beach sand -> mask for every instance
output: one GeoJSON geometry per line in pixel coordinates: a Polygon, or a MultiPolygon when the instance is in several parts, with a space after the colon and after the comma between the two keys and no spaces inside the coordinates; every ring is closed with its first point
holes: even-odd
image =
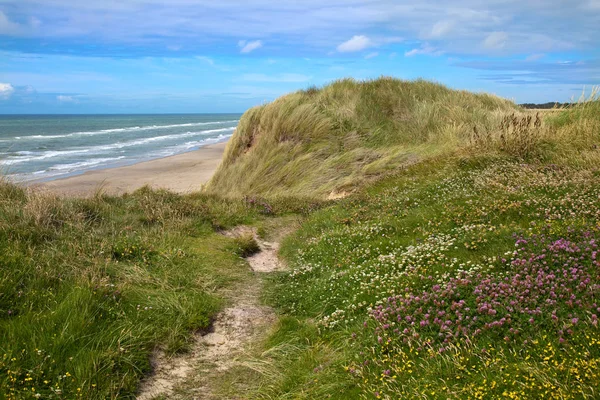
{"type": "Polygon", "coordinates": [[[99,190],[107,194],[116,195],[134,191],[146,184],[155,189],[165,189],[179,193],[188,193],[200,190],[202,184],[208,182],[213,175],[221,161],[226,144],[225,142],[206,146],[194,151],[159,159],[143,162],[129,166],[89,171],[79,175],[47,182],[30,184],[30,186],[59,195],[83,197],[90,196],[99,190]]]}

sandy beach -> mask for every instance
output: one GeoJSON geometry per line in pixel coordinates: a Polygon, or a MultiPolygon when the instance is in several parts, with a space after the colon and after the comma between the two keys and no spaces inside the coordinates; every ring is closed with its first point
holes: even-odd
{"type": "Polygon", "coordinates": [[[66,178],[40,183],[33,183],[31,186],[60,195],[83,197],[93,195],[96,191],[101,190],[108,194],[117,195],[133,191],[145,185],[155,188],[167,189],[179,193],[187,193],[199,190],[202,184],[208,182],[216,170],[221,161],[226,144],[225,142],[206,146],[194,151],[154,160],[143,162],[129,166],[89,171],[82,174],[66,178]]]}

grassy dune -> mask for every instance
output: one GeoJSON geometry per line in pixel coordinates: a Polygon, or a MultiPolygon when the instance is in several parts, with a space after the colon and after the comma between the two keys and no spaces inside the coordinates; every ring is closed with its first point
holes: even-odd
{"type": "Polygon", "coordinates": [[[271,196],[280,194],[324,197],[330,194],[353,190],[385,174],[432,154],[439,154],[469,142],[474,126],[484,132],[495,127],[506,112],[517,112],[519,108],[509,101],[491,95],[452,90],[441,85],[425,81],[405,81],[389,78],[381,78],[373,81],[361,82],[350,79],[337,81],[320,89],[313,88],[284,96],[271,103],[248,110],[241,119],[236,133],[229,142],[223,163],[208,186],[208,191],[227,196],[250,194],[271,196]]]}
{"type": "Polygon", "coordinates": [[[192,331],[205,329],[221,306],[223,295],[249,276],[241,257],[256,250],[251,242],[223,237],[217,231],[241,224],[259,225],[259,233],[268,235],[270,215],[293,214],[303,226],[284,241],[281,253],[291,269],[274,275],[268,286],[267,301],[279,310],[280,318],[272,335],[254,346],[255,354],[221,378],[222,398],[288,399],[507,398],[596,398],[600,384],[600,169],[600,103],[595,97],[574,107],[545,115],[525,111],[500,98],[455,91],[424,81],[407,82],[385,78],[370,82],[340,81],[323,88],[297,92],[246,113],[228,147],[224,163],[204,193],[186,196],[144,189],[123,197],[96,196],[90,199],[61,199],[29,192],[6,183],[0,183],[0,394],[7,398],[133,398],[140,379],[149,369],[148,357],[157,345],[172,353],[185,351],[192,331]],[[333,203],[317,200],[344,191],[353,195],[333,203]]]}
{"type": "MultiPolygon", "coordinates": [[[[375,183],[366,184],[365,175],[355,173],[357,193],[331,207],[312,213],[299,231],[286,241],[281,251],[292,269],[273,280],[269,300],[283,315],[276,330],[245,372],[251,377],[262,380],[250,398],[338,398],[392,399],[403,398],[596,398],[600,384],[600,256],[598,252],[600,236],[600,103],[594,95],[577,106],[548,114],[493,108],[488,116],[465,122],[457,135],[444,135],[454,140],[434,142],[440,137],[421,131],[435,150],[421,154],[421,163],[379,175],[375,183]]],[[[287,182],[283,187],[292,192],[303,185],[322,197],[349,175],[325,164],[307,164],[320,171],[315,178],[311,168],[302,168],[306,173],[287,182]],[[332,173],[334,186],[325,186],[320,175],[332,173]]],[[[259,151],[260,136],[246,152],[235,153],[236,142],[232,142],[227,156],[235,161],[224,165],[217,178],[236,171],[236,162],[252,162],[252,151],[259,151]]],[[[307,93],[297,93],[250,112],[244,118],[265,118],[263,112],[290,99],[304,99],[307,93]]],[[[260,153],[260,167],[287,166],[279,153],[260,153]]],[[[404,136],[397,149],[415,148],[414,136],[404,136]]],[[[360,93],[383,82],[353,83],[360,93]]],[[[244,190],[262,190],[249,179],[244,190]]],[[[383,81],[385,86],[422,84],[383,81]]],[[[342,81],[311,95],[322,96],[342,81]]],[[[353,109],[353,103],[340,103],[339,110],[353,109]]],[[[313,155],[307,154],[290,163],[303,163],[313,155]]],[[[403,132],[395,132],[389,140],[395,140],[403,132]]],[[[365,140],[362,150],[373,149],[365,140]]]]}
{"type": "Polygon", "coordinates": [[[256,393],[256,398],[361,398],[370,399],[425,398],[597,398],[600,385],[600,210],[600,103],[593,98],[575,107],[538,119],[534,116],[506,114],[494,130],[475,132],[467,145],[409,168],[369,186],[332,207],[313,213],[294,236],[289,237],[281,251],[293,269],[274,280],[270,300],[285,316],[264,351],[261,373],[268,378],[256,393]]]}

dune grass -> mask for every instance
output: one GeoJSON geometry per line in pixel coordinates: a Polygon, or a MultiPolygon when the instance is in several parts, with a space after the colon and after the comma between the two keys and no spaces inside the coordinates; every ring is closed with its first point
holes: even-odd
{"type": "Polygon", "coordinates": [[[228,145],[223,163],[208,186],[208,191],[228,196],[237,196],[246,194],[273,195],[305,195],[325,197],[330,194],[353,190],[374,179],[428,155],[441,153],[469,141],[473,127],[486,131],[493,130],[506,112],[517,112],[519,108],[509,101],[491,95],[452,90],[442,85],[421,80],[406,81],[390,78],[381,78],[376,80],[361,82],[350,79],[340,80],[319,89],[313,88],[284,96],[271,103],[248,110],[241,119],[236,132],[228,145]]]}
{"type": "Polygon", "coordinates": [[[248,267],[240,257],[257,251],[254,237],[226,238],[217,231],[241,224],[257,225],[259,235],[268,236],[269,225],[297,220],[303,226],[285,241],[281,251],[292,269],[274,275],[266,297],[281,314],[274,333],[262,343],[261,351],[223,377],[226,396],[263,399],[444,398],[595,398],[600,384],[600,300],[598,243],[600,239],[600,104],[595,93],[587,102],[549,115],[526,112],[500,97],[451,90],[434,83],[383,78],[366,82],[344,80],[292,94],[247,112],[228,146],[224,162],[204,193],[185,196],[144,188],[123,197],[96,196],[89,199],[64,199],[25,190],[0,181],[0,394],[7,398],[133,398],[141,377],[150,370],[149,356],[157,346],[171,353],[186,351],[192,331],[206,329],[221,305],[222,295],[248,277],[248,267]],[[330,195],[349,195],[335,202],[321,200],[330,195]],[[273,221],[269,217],[290,213],[289,219],[273,221]]]}

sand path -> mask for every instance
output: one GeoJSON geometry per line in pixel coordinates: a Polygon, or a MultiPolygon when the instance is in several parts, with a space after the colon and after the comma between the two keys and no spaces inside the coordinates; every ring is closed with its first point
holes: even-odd
{"type": "Polygon", "coordinates": [[[189,353],[169,359],[162,352],[157,352],[152,361],[154,371],[141,385],[137,400],[149,400],[157,398],[177,398],[176,387],[193,377],[196,383],[190,393],[185,393],[186,397],[199,400],[214,399],[210,387],[210,377],[215,373],[226,371],[236,365],[245,348],[260,337],[264,337],[278,319],[272,309],[261,304],[260,299],[262,288],[262,274],[284,269],[283,263],[277,257],[279,242],[269,242],[259,239],[256,229],[242,226],[223,233],[226,237],[234,237],[251,233],[259,243],[260,251],[246,259],[255,274],[252,280],[244,283],[231,300],[231,305],[218,314],[209,332],[204,334],[198,334],[192,349],[189,353]]]}

